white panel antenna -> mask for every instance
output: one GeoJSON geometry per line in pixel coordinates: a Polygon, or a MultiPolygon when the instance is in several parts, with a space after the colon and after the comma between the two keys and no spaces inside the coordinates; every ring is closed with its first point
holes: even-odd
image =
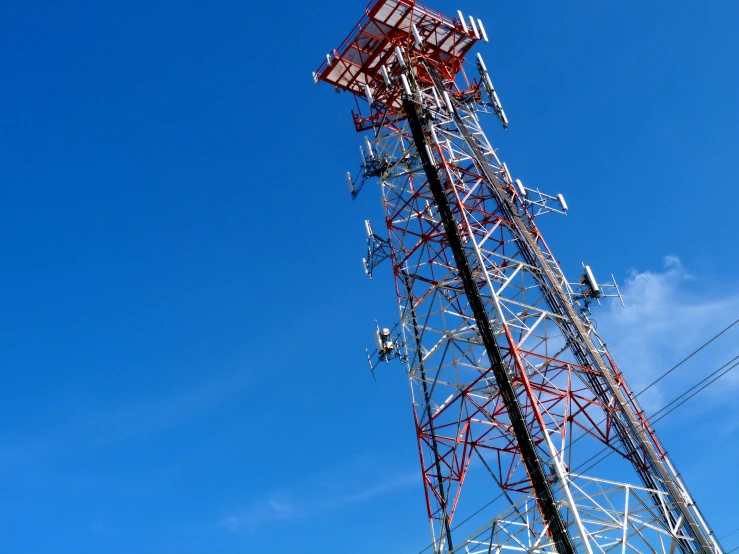
{"type": "Polygon", "coordinates": [[[392,84],[389,73],[386,67],[384,65],[381,67],[381,71],[383,78],[383,79],[387,87],[389,88],[392,84]]]}
{"type": "Polygon", "coordinates": [[[367,135],[364,135],[365,142],[370,158],[374,160],[375,156],[372,146],[369,139],[367,135]]]}
{"type": "Polygon", "coordinates": [[[366,98],[371,106],[374,102],[372,90],[369,86],[369,85],[365,84],[364,86],[366,98]]]}
{"type": "Polygon", "coordinates": [[[424,49],[423,41],[415,24],[416,23],[412,23],[411,26],[412,33],[414,37],[415,45],[417,49],[423,51],[424,49]]]}
{"type": "Polygon", "coordinates": [[[474,18],[470,15],[470,21],[474,36],[478,39],[480,39],[481,38],[476,25],[474,18]]]}
{"type": "Polygon", "coordinates": [[[476,55],[476,57],[480,66],[481,70],[487,75],[487,69],[482,57],[479,51],[476,55]]]}
{"type": "Polygon", "coordinates": [[[481,20],[479,18],[477,21],[482,37],[485,42],[489,42],[485,29],[481,20]]]}
{"type": "Polygon", "coordinates": [[[406,65],[406,63],[404,59],[404,54],[403,50],[400,46],[396,46],[395,51],[396,57],[400,66],[404,68],[406,65]]]}
{"type": "Polygon", "coordinates": [[[468,28],[466,24],[465,19],[461,11],[457,9],[457,13],[462,26],[465,33],[469,33],[468,28]]]}
{"type": "Polygon", "coordinates": [[[348,170],[346,173],[346,178],[349,190],[352,195],[353,195],[355,191],[351,174],[348,170]]]}
{"type": "Polygon", "coordinates": [[[404,90],[407,96],[411,97],[412,96],[412,92],[408,81],[405,75],[406,74],[401,74],[401,79],[404,90]]]}
{"type": "Polygon", "coordinates": [[[589,265],[584,265],[587,283],[591,290],[594,295],[598,296],[600,292],[600,289],[594,277],[593,273],[589,265]]]}
{"type": "Polygon", "coordinates": [[[435,87],[430,90],[432,90],[432,94],[433,96],[438,110],[441,110],[442,106],[441,107],[441,102],[435,87]]]}

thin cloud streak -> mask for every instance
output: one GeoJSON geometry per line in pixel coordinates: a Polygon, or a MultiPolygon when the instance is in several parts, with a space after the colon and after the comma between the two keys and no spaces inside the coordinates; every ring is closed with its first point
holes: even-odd
{"type": "MultiPolygon", "coordinates": [[[[337,494],[326,488],[317,488],[303,484],[299,492],[294,491],[276,490],[267,493],[251,503],[246,508],[224,518],[218,525],[231,532],[251,532],[268,523],[311,518],[334,511],[348,505],[368,501],[380,496],[396,493],[416,486],[420,487],[421,479],[418,472],[399,475],[363,488],[337,494]]],[[[357,479],[347,477],[343,485],[334,480],[331,489],[344,488],[349,482],[357,479]]]]}
{"type": "MultiPolygon", "coordinates": [[[[597,313],[598,331],[611,348],[633,391],[638,392],[739,316],[739,293],[714,296],[690,292],[690,286],[695,280],[676,256],[665,256],[664,270],[660,272],[644,271],[640,272],[632,271],[622,288],[626,307],[614,302],[601,315],[597,313]]],[[[651,388],[640,397],[640,402],[649,411],[658,410],[675,391],[709,373],[733,354],[739,329],[731,329],[727,334],[712,344],[657,386],[651,388]]]]}

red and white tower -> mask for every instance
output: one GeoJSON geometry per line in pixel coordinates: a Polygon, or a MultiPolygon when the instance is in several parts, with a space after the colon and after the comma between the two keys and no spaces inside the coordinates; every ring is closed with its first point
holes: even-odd
{"type": "Polygon", "coordinates": [[[464,62],[475,43],[488,38],[481,20],[447,17],[411,0],[374,0],[346,39],[328,55],[313,77],[356,96],[355,128],[366,135],[359,176],[346,175],[353,197],[367,181],[379,182],[385,212],[386,236],[377,235],[368,224],[367,271],[370,275],[380,260],[390,259],[400,310],[398,330],[378,329],[376,359],[398,358],[407,364],[431,535],[436,552],[530,552],[559,554],[612,552],[721,553],[721,548],[589,318],[588,306],[616,286],[598,284],[588,266],[577,283],[568,282],[535,222],[544,213],[567,211],[564,198],[527,188],[501,162],[480,126],[479,114],[493,113],[506,129],[509,124],[480,54],[472,65],[464,62]],[[616,454],[605,475],[591,463],[604,448],[616,454]]]}

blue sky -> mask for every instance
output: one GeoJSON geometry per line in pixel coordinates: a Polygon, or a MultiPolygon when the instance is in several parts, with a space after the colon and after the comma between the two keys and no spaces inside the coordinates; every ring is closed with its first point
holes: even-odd
{"type": "MultiPolygon", "coordinates": [[[[0,392],[0,551],[12,553],[69,553],[416,552],[428,541],[407,383],[400,366],[386,366],[373,383],[363,358],[376,319],[389,320],[396,311],[391,276],[382,266],[371,283],[362,273],[363,219],[381,217],[377,191],[369,187],[352,204],[342,176],[359,163],[348,98],[311,82],[311,72],[359,19],[364,2],[200,3],[153,2],[25,2],[5,5],[0,36],[0,139],[1,365],[5,382],[0,392]]],[[[737,187],[739,4],[732,2],[496,2],[438,0],[431,7],[450,14],[459,8],[484,20],[491,42],[481,48],[512,125],[506,134],[490,119],[486,127],[503,160],[524,183],[566,196],[571,214],[541,222],[549,244],[573,279],[584,260],[600,275],[615,274],[627,296],[627,309],[604,306],[593,317],[637,389],[739,314],[737,187]]],[[[719,536],[739,526],[735,507],[724,499],[739,496],[735,467],[739,449],[738,378],[735,374],[659,424],[660,434],[719,536]]],[[[648,398],[655,408],[735,354],[736,328],[686,365],[648,398]]]]}

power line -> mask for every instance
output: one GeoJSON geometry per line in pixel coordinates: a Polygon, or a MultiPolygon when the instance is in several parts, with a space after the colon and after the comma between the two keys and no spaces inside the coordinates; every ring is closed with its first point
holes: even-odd
{"type": "MultiPolygon", "coordinates": [[[[734,534],[739,531],[739,527],[737,527],[737,528],[731,531],[730,532],[719,537],[719,540],[722,540],[734,534]]],[[[739,550],[739,546],[737,546],[728,551],[724,552],[724,554],[729,554],[737,550],[739,550]]]]}
{"type": "MultiPolygon", "coordinates": [[[[735,363],[706,383],[707,380],[729,364],[739,359],[739,354],[723,366],[696,384],[685,392],[673,400],[671,404],[682,398],[699,385],[705,383],[704,385],[696,390],[658,418],[653,422],[655,423],[662,419],[667,415],[682,405],[696,395],[739,365],[739,362],[735,363]]],[[[670,405],[666,405],[653,415],[656,415],[665,410],[670,405]]]]}
{"type": "MultiPolygon", "coordinates": [[[[689,354],[671,368],[666,371],[659,377],[636,394],[635,397],[639,396],[670,374],[684,363],[713,342],[739,322],[739,319],[737,319],[689,354]]],[[[735,356],[734,358],[691,387],[681,395],[674,399],[660,410],[651,416],[652,418],[667,408],[720,371],[739,357],[735,356]]],[[[657,419],[651,422],[653,425],[669,413],[701,391],[697,391],[696,393],[687,398],[677,406],[657,419]]],[[[578,469],[610,448],[606,447],[578,466],[578,469]]],[[[586,436],[588,434],[583,434],[572,442],[570,446],[586,436]]],[[[719,378],[736,366],[735,364],[719,376],[719,378]]],[[[605,459],[606,457],[587,468],[590,469],[605,459]]],[[[607,419],[603,419],[598,425],[602,424],[607,419]]],[[[715,381],[715,379],[706,385],[707,386],[715,381]]],[[[704,387],[699,390],[703,390],[704,387]]]]}
{"type": "Polygon", "coordinates": [[[665,372],[653,382],[648,385],[638,393],[635,395],[638,397],[670,374],[695,355],[717,339],[735,325],[739,323],[739,319],[737,319],[694,351],[684,358],[674,366],[665,372]]]}
{"type": "MultiPolygon", "coordinates": [[[[733,530],[719,538],[719,540],[722,540],[738,532],[739,532],[739,527],[737,527],[737,528],[733,530]]],[[[725,554],[729,554],[737,550],[739,550],[739,545],[724,553],[725,554]]]]}
{"type": "MultiPolygon", "coordinates": [[[[671,368],[666,371],[654,381],[637,393],[635,394],[634,398],[637,398],[657,383],[674,371],[688,360],[713,342],[739,322],[739,319],[737,319],[708,340],[681,360],[671,368]]],[[[569,446],[570,447],[575,444],[581,439],[588,436],[586,432],[572,441],[569,446]]],[[[586,463],[591,460],[609,448],[607,447],[585,462],[586,463]]],[[[607,420],[607,416],[596,425],[599,426],[607,420]]],[[[709,377],[714,374],[717,372],[713,372],[709,377]]],[[[580,467],[585,464],[581,464],[580,467]]]]}
{"type": "MultiPolygon", "coordinates": [[[[675,370],[722,335],[739,322],[739,319],[737,319],[715,335],[659,377],[636,394],[635,397],[638,397],[675,370]]],[[[653,417],[662,412],[694,389],[719,372],[739,357],[735,356],[734,358],[700,381],[652,415],[653,417]]],[[[691,398],[696,394],[733,369],[738,364],[735,364],[720,375],[690,396],[666,413],[650,423],[655,424],[664,417],[691,398]]],[[[570,471],[576,471],[601,454],[609,450],[608,445],[604,448],[584,462],[579,465],[576,469],[570,471]]],[[[588,471],[603,461],[615,451],[611,450],[605,456],[588,467],[583,473],[588,471]]],[[[583,434],[572,442],[570,446],[587,435],[583,434]]],[[[604,418],[598,425],[602,424],[605,420],[604,418]]]]}
{"type": "MultiPolygon", "coordinates": [[[[689,354],[655,380],[640,391],[634,396],[638,397],[670,374],[721,336],[739,322],[738,318],[689,354]]],[[[711,381],[667,412],[652,422],[652,424],[656,423],[721,377],[739,365],[737,362],[711,381]]],[[[738,355],[705,378],[674,399],[660,410],[653,415],[658,414],[689,393],[696,387],[700,385],[738,358],[738,355]]],[[[450,529],[454,531],[479,514],[505,495],[501,493],[450,529]]],[[[595,458],[608,451],[610,447],[606,447],[579,465],[576,469],[570,471],[576,471],[595,458]]],[[[591,469],[606,459],[615,450],[611,450],[605,456],[588,467],[583,473],[591,469]]],[[[431,543],[416,554],[422,554],[435,545],[431,543]]],[[[587,435],[583,434],[572,442],[570,446],[587,435]]],[[[738,550],[738,546],[725,554],[738,550]]],[[[729,534],[739,531],[738,528],[729,534]]],[[[605,422],[605,419],[598,424],[605,422]]]]}
{"type": "MultiPolygon", "coordinates": [[[[733,362],[739,358],[738,354],[719,368],[697,383],[692,386],[658,411],[651,415],[653,417],[662,412],[671,406],[673,407],[652,421],[653,426],[676,409],[693,397],[738,366],[739,366],[739,361],[729,366],[733,362]],[[697,388],[704,383],[703,387],[697,388]]],[[[611,449],[605,456],[588,467],[583,473],[588,471],[603,461],[616,451],[611,449]]],[[[576,469],[571,471],[576,471],[591,460],[610,449],[607,445],[606,447],[581,464],[576,469]]]]}
{"type": "MultiPolygon", "coordinates": [[[[739,361],[735,362],[739,358],[738,354],[719,368],[681,394],[653,415],[658,414],[677,402],[677,404],[657,418],[652,421],[653,426],[654,425],[690,399],[700,393],[713,383],[728,373],[739,365],[739,361]],[[703,383],[704,385],[698,388],[703,383]]],[[[602,462],[616,451],[607,446],[569,472],[576,472],[585,465],[605,452],[607,452],[604,456],[593,463],[581,472],[584,474],[602,462]]],[[[722,539],[733,534],[739,530],[738,528],[721,538],[722,539]]],[[[739,549],[739,545],[731,550],[724,553],[729,554],[739,549]]],[[[477,515],[482,509],[472,515],[477,515]]],[[[494,500],[498,500],[499,496],[494,500]]]]}
{"type": "MultiPolygon", "coordinates": [[[[644,392],[685,362],[711,343],[736,324],[739,320],[736,320],[680,361],[680,362],[668,370],[659,378],[640,391],[637,396],[644,392]]],[[[705,378],[694,385],[689,389],[662,408],[657,414],[667,408],[690,392],[695,388],[709,379],[739,357],[735,357],[705,378]]],[[[739,361],[707,384],[673,408],[652,422],[654,424],[676,409],[711,384],[737,366],[739,361]]],[[[504,494],[502,493],[453,527],[451,530],[455,530],[474,517],[495,502],[501,498],[504,494]]],[[[589,462],[610,449],[606,447],[579,465],[576,469],[570,471],[576,471],[589,462]]],[[[603,461],[615,451],[611,449],[604,457],[598,460],[582,472],[584,473],[588,471],[603,461]]],[[[433,546],[433,542],[418,553],[421,554],[433,546]]],[[[582,435],[572,443],[582,438],[587,435],[582,435]]]]}

